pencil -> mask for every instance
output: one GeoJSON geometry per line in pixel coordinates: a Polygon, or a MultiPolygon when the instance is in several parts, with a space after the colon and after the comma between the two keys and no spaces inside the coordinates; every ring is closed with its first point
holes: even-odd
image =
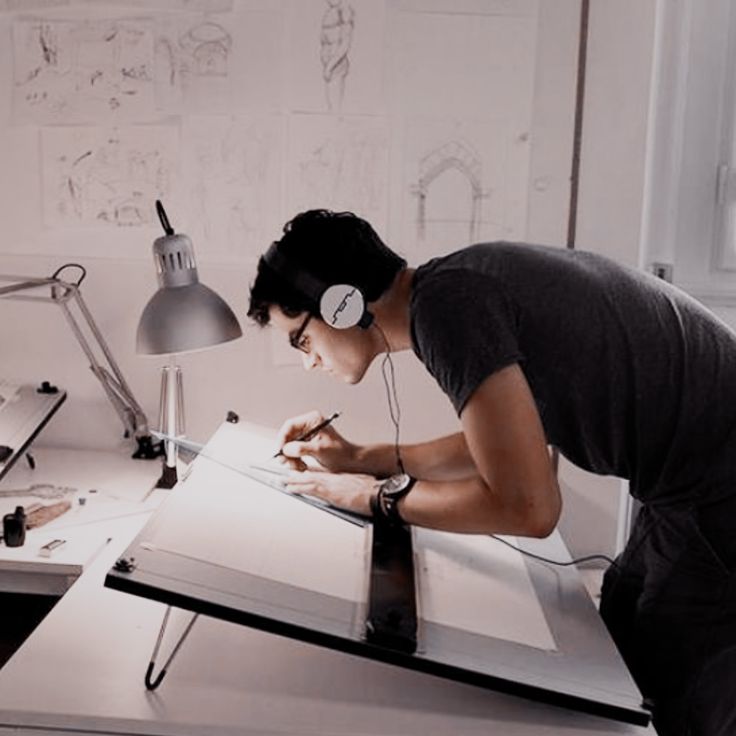
{"type": "MultiPolygon", "coordinates": [[[[311,439],[328,426],[336,419],[340,416],[340,412],[334,412],[331,416],[321,422],[306,432],[288,441],[307,441],[311,439]]],[[[283,447],[272,457],[276,458],[283,456],[283,447]]]]}

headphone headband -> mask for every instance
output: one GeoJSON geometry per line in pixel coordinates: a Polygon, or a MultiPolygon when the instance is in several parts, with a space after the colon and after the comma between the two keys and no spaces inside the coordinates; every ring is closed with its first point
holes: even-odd
{"type": "Polygon", "coordinates": [[[359,288],[348,284],[328,284],[301,268],[295,268],[278,248],[278,243],[274,242],[262,257],[265,263],[298,291],[318,306],[321,317],[326,324],[338,329],[345,329],[357,325],[365,329],[373,322],[373,315],[366,309],[364,296],[359,288]]]}

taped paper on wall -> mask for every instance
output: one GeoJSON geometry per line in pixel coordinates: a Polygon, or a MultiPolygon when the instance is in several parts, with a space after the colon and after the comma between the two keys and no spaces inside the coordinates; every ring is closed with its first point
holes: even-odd
{"type": "Polygon", "coordinates": [[[386,9],[384,0],[302,0],[291,5],[289,44],[289,68],[290,82],[289,97],[292,109],[302,111],[344,113],[376,113],[384,110],[385,28],[386,9]]]}
{"type": "Polygon", "coordinates": [[[76,21],[17,21],[13,27],[14,72],[13,106],[16,123],[88,123],[103,120],[149,120],[154,112],[154,51],[152,25],[148,20],[76,21]]]}
{"type": "Polygon", "coordinates": [[[289,211],[295,213],[312,208],[327,207],[333,210],[349,210],[367,219],[379,233],[385,232],[388,207],[387,183],[388,179],[388,128],[386,120],[378,117],[360,116],[335,117],[326,115],[295,114],[291,116],[289,127],[289,159],[287,167],[288,197],[289,211]]]}
{"type": "Polygon", "coordinates": [[[168,200],[173,190],[177,158],[177,132],[175,128],[160,126],[138,126],[124,129],[77,127],[46,128],[42,132],[43,207],[45,224],[49,227],[104,226],[138,226],[156,222],[154,204],[156,199],[168,200]]]}
{"type": "Polygon", "coordinates": [[[244,117],[226,117],[208,116],[187,118],[182,131],[182,146],[184,158],[184,178],[189,188],[189,201],[187,231],[193,239],[200,258],[254,258],[261,253],[281,227],[281,154],[283,143],[283,119],[278,116],[244,117]]]}
{"type": "Polygon", "coordinates": [[[528,134],[513,129],[510,121],[503,119],[455,122],[412,118],[405,129],[404,162],[401,183],[403,222],[400,229],[402,244],[412,256],[422,260],[446,253],[474,242],[498,239],[523,239],[526,225],[529,147],[528,134]]]}
{"type": "Polygon", "coordinates": [[[256,111],[277,111],[281,103],[284,56],[281,15],[271,9],[251,11],[247,5],[239,4],[236,12],[216,15],[183,14],[157,19],[155,34],[156,79],[156,102],[159,109],[168,113],[218,114],[222,115],[256,111]]]}

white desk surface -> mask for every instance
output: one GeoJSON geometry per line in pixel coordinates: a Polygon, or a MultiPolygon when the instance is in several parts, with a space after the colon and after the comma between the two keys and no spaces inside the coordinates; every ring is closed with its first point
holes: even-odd
{"type": "Polygon", "coordinates": [[[43,448],[33,448],[31,452],[36,462],[36,468],[32,470],[23,457],[0,482],[0,491],[23,489],[36,484],[49,484],[77,489],[61,498],[44,500],[33,496],[0,497],[0,514],[8,513],[18,505],[27,506],[37,501],[45,505],[64,499],[72,503],[70,510],[51,522],[27,532],[24,546],[11,548],[0,542],[0,591],[62,595],[112,536],[115,519],[131,517],[146,521],[157,504],[150,494],[161,472],[161,460],[133,460],[127,448],[116,452],[43,448]],[[56,538],[64,539],[67,543],[50,558],[39,557],[39,547],[56,538]]]}
{"type": "MultiPolygon", "coordinates": [[[[147,693],[142,681],[165,608],[161,604],[103,588],[104,575],[125,546],[121,537],[135,533],[129,529],[117,540],[109,544],[0,673],[0,735],[31,735],[117,733],[168,736],[295,734],[412,734],[427,736],[500,733],[506,736],[570,736],[622,734],[652,736],[653,731],[524,700],[304,644],[201,616],[158,691],[147,693]]],[[[190,615],[176,610],[160,656],[165,659],[174,636],[190,615]]]]}
{"type": "MultiPolygon", "coordinates": [[[[414,734],[422,736],[500,733],[506,736],[569,736],[622,734],[650,736],[654,731],[611,721],[401,669],[201,616],[157,692],[146,692],[143,681],[165,608],[162,604],[102,587],[105,574],[146,520],[132,515],[110,525],[114,537],[0,673],[0,736],[71,734],[147,734],[158,736],[238,736],[272,734],[414,734]]],[[[164,661],[176,636],[192,614],[175,610],[159,659],[164,661]]],[[[156,490],[154,497],[170,493],[156,490]]]]}

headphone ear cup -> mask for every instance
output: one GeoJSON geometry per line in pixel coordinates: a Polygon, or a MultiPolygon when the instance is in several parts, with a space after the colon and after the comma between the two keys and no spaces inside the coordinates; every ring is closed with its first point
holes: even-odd
{"type": "Polygon", "coordinates": [[[337,329],[347,329],[363,322],[366,311],[364,298],[362,293],[357,287],[345,284],[337,284],[329,287],[325,290],[320,299],[320,314],[326,324],[337,329]]]}

